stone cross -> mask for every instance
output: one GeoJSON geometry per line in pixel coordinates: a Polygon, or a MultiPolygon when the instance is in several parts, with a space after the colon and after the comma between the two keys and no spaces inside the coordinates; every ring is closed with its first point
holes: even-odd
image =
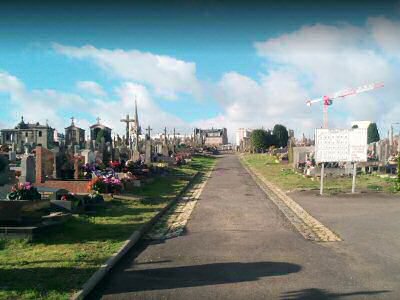
{"type": "Polygon", "coordinates": [[[98,116],[97,118],[96,121],[97,119],[97,124],[100,124],[100,120],[101,120],[98,116]]]}
{"type": "Polygon", "coordinates": [[[174,127],[173,132],[173,150],[175,154],[176,151],[176,132],[174,127]]]}
{"type": "Polygon", "coordinates": [[[71,124],[73,127],[74,123],[74,117],[69,118],[71,119],[71,124]]]}
{"type": "Polygon", "coordinates": [[[129,145],[129,124],[135,122],[135,120],[129,118],[129,114],[127,114],[126,119],[122,119],[119,121],[126,123],[126,145],[129,145]]]}
{"type": "Polygon", "coordinates": [[[165,126],[164,133],[164,142],[166,146],[167,144],[167,129],[165,126]]]}
{"type": "Polygon", "coordinates": [[[147,131],[147,139],[151,140],[151,133],[152,129],[150,127],[150,125],[149,125],[146,131],[147,131]]]}

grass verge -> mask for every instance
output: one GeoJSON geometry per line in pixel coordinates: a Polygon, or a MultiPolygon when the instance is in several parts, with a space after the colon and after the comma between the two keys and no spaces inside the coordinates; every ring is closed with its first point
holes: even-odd
{"type": "MultiPolygon", "coordinates": [[[[278,162],[275,157],[271,156],[268,154],[246,154],[242,156],[243,162],[248,166],[260,172],[265,178],[285,191],[290,191],[300,189],[319,189],[320,185],[319,180],[307,178],[293,171],[290,165],[278,162]]],[[[356,191],[375,191],[394,192],[394,180],[389,178],[381,178],[375,175],[358,175],[356,179],[356,191]]],[[[352,182],[352,177],[327,177],[324,182],[324,189],[327,193],[332,194],[352,191],[351,190],[352,182]]]]}
{"type": "Polygon", "coordinates": [[[114,253],[121,247],[124,242],[133,232],[152,218],[173,199],[187,185],[189,180],[197,171],[204,172],[212,168],[216,159],[204,157],[195,157],[190,164],[174,169],[171,176],[159,177],[152,183],[140,188],[133,194],[123,195],[128,197],[112,199],[106,199],[106,206],[98,212],[95,218],[88,219],[77,215],[66,223],[58,227],[53,227],[32,243],[25,240],[0,240],[0,299],[69,299],[72,294],[79,289],[90,276],[114,253]]]}

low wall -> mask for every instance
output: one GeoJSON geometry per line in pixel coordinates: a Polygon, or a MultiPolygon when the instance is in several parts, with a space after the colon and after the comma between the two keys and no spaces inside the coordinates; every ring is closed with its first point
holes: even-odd
{"type": "Polygon", "coordinates": [[[90,180],[46,180],[45,182],[39,183],[34,184],[39,187],[45,187],[52,188],[65,189],[72,193],[87,193],[87,188],[89,181],[90,180]]]}

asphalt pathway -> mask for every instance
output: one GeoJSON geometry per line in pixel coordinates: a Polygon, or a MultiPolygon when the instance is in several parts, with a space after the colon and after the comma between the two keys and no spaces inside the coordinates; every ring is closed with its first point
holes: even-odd
{"type": "Polygon", "coordinates": [[[293,299],[339,299],[343,297],[354,299],[394,299],[390,290],[375,290],[368,287],[360,274],[355,273],[350,267],[352,258],[340,251],[340,245],[336,243],[327,243],[319,244],[305,240],[289,223],[260,189],[242,166],[236,155],[227,155],[220,158],[193,212],[184,235],[163,241],[145,242],[129,253],[89,298],[94,299],[293,299]]]}

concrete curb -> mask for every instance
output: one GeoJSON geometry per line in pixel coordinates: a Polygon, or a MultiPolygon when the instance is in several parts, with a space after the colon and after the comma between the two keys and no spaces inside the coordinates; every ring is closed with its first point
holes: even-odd
{"type": "Polygon", "coordinates": [[[112,255],[86,282],[83,286],[81,290],[72,295],[71,300],[80,300],[85,298],[108,273],[121,259],[151,228],[181,197],[185,194],[199,176],[201,172],[197,172],[195,175],[175,198],[149,221],[144,224],[129,237],[117,252],[112,255]]]}
{"type": "Polygon", "coordinates": [[[286,217],[290,222],[305,239],[317,242],[332,242],[343,241],[339,236],[312,216],[295,201],[287,195],[282,190],[266,179],[257,171],[252,169],[243,161],[243,157],[239,155],[239,160],[248,173],[250,174],[256,183],[266,194],[271,200],[286,217]]]}

